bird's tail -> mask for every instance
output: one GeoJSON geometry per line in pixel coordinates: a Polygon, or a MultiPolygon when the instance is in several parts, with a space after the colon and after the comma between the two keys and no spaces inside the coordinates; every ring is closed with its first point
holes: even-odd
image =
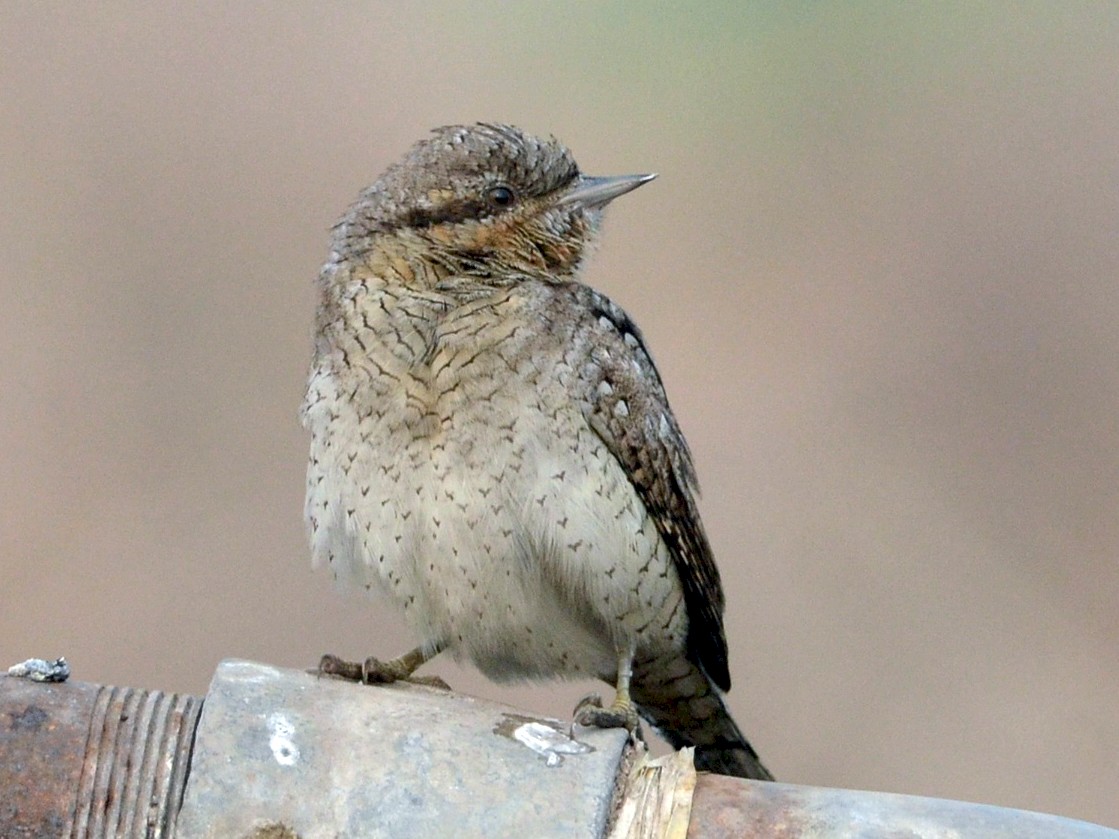
{"type": "Polygon", "coordinates": [[[705,673],[681,655],[669,664],[662,660],[634,672],[631,684],[631,697],[642,717],[662,734],[674,748],[695,746],[695,765],[698,770],[758,780],[774,780],[730,715],[719,692],[705,673]]]}

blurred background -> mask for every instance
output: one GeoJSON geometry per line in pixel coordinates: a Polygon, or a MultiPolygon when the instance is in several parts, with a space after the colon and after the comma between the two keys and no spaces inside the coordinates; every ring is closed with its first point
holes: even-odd
{"type": "MultiPolygon", "coordinates": [[[[659,171],[658,181],[614,205],[587,280],[622,304],[644,329],[698,463],[704,517],[726,580],[734,714],[782,781],[961,798],[1119,823],[1119,5],[1106,3],[631,4],[385,4],[4,5],[0,25],[0,663],[65,654],[82,680],[203,693],[219,659],[235,656],[306,668],[323,653],[396,655],[411,643],[391,609],[333,591],[328,575],[311,573],[301,517],[307,439],[296,418],[310,353],[314,276],[326,252],[329,227],[359,190],[433,126],[484,118],[561,137],[589,174],[659,171]]],[[[565,718],[589,685],[499,686],[446,660],[429,666],[459,689],[565,718]]]]}

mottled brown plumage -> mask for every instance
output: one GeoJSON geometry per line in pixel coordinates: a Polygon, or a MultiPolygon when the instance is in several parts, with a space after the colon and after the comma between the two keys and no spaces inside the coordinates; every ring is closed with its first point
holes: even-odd
{"type": "Polygon", "coordinates": [[[364,192],[336,229],[331,255],[320,276],[315,352],[302,418],[312,434],[306,515],[315,561],[331,565],[336,577],[382,593],[399,606],[422,644],[405,658],[364,668],[371,681],[405,677],[441,649],[471,660],[493,679],[595,676],[614,684],[618,694],[609,708],[581,704],[576,719],[590,724],[635,726],[639,713],[677,746],[696,745],[699,768],[757,778],[770,777],[726,711],[719,690],[730,689],[720,578],[695,504],[696,480],[691,458],[641,334],[621,308],[577,280],[607,202],[651,179],[647,176],[598,179],[583,177],[565,147],[500,124],[439,128],[364,192]]]}

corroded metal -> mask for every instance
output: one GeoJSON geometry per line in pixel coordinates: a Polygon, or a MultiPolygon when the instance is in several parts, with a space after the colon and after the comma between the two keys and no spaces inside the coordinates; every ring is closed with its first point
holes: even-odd
{"type": "Polygon", "coordinates": [[[219,667],[205,701],[192,697],[79,683],[51,684],[0,676],[0,839],[134,839],[316,839],[320,837],[600,837],[614,814],[615,836],[642,836],[642,824],[659,837],[762,839],[950,839],[1119,839],[1119,831],[1056,816],[940,799],[769,783],[693,773],[686,752],[661,760],[631,763],[622,731],[584,731],[572,742],[563,725],[496,704],[448,692],[404,685],[369,688],[247,662],[227,661],[219,667]]]}
{"type": "Polygon", "coordinates": [[[170,839],[186,779],[191,743],[201,701],[195,697],[71,682],[51,685],[0,675],[0,837],[24,837],[105,837],[170,839]]]}
{"type": "Polygon", "coordinates": [[[697,782],[688,839],[846,839],[960,839],[1119,839],[1119,831],[1080,821],[1044,814],[956,801],[895,794],[754,782],[702,773],[697,782]]]}

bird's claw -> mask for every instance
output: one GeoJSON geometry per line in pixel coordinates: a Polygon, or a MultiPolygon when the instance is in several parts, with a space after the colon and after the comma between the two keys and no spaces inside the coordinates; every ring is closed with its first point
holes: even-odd
{"type": "Polygon", "coordinates": [[[400,658],[383,661],[371,656],[360,662],[349,662],[328,653],[321,658],[316,674],[339,678],[345,680],[368,685],[385,684],[402,681],[447,691],[452,689],[440,676],[417,676],[400,658]]]}
{"type": "Polygon", "coordinates": [[[584,727],[605,728],[621,728],[626,730],[634,743],[644,740],[640,724],[640,718],[632,703],[618,697],[610,707],[603,707],[602,698],[597,694],[589,694],[579,701],[574,709],[572,728],[576,725],[584,727]]]}
{"type": "Polygon", "coordinates": [[[369,656],[360,664],[361,674],[361,682],[368,685],[375,684],[390,684],[397,681],[406,680],[411,676],[411,672],[401,666],[397,660],[382,661],[375,657],[369,656]]]}
{"type": "Polygon", "coordinates": [[[422,675],[413,675],[397,680],[440,690],[450,692],[452,689],[447,682],[437,675],[426,676],[422,675]]]}
{"type": "Polygon", "coordinates": [[[321,658],[317,668],[309,672],[316,675],[332,677],[348,681],[358,682],[362,681],[361,664],[344,660],[331,654],[325,654],[321,658]]]}

